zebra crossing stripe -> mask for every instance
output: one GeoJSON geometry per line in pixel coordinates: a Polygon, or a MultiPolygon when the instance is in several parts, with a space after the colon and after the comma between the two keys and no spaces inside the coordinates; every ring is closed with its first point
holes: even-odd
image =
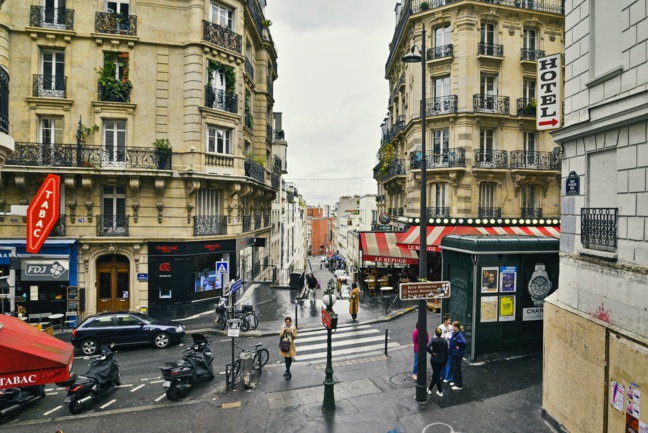
{"type": "MultiPolygon", "coordinates": [[[[384,337],[381,335],[374,336],[359,338],[354,338],[342,340],[338,339],[334,339],[332,342],[332,348],[338,348],[344,346],[358,345],[368,343],[373,343],[381,341],[384,342],[384,337]]],[[[306,352],[315,350],[326,349],[327,345],[327,342],[320,343],[307,345],[294,344],[298,352],[306,352]]]]}
{"type": "MultiPolygon", "coordinates": [[[[384,348],[384,344],[373,344],[375,345],[356,347],[345,349],[332,349],[332,356],[337,358],[338,361],[342,356],[351,355],[368,352],[383,352],[384,348]]],[[[306,361],[314,361],[320,359],[325,359],[327,355],[325,350],[324,352],[319,352],[303,355],[297,354],[296,360],[297,362],[306,361]]],[[[388,342],[388,348],[395,348],[401,346],[396,342],[388,342]]]]}
{"type": "MultiPolygon", "coordinates": [[[[337,335],[355,331],[365,329],[374,329],[367,325],[358,325],[360,326],[348,327],[340,327],[336,329],[335,334],[337,335]]],[[[328,331],[322,327],[323,328],[303,330],[298,330],[298,336],[308,336],[321,334],[326,335],[328,331]]]]}
{"type": "MultiPolygon", "coordinates": [[[[367,329],[358,331],[341,334],[336,333],[332,334],[337,338],[355,337],[363,335],[376,334],[380,332],[375,329],[367,329]]],[[[295,341],[297,345],[297,343],[302,344],[305,342],[326,341],[328,336],[325,334],[320,335],[303,337],[304,336],[299,336],[295,341]]]]}

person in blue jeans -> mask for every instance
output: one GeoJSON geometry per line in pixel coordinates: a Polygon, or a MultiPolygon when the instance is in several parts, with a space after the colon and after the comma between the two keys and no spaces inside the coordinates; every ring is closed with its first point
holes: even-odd
{"type": "MultiPolygon", "coordinates": [[[[452,318],[450,313],[446,313],[443,318],[443,323],[437,327],[442,331],[441,337],[445,340],[449,347],[449,341],[452,335],[452,318]]],[[[453,382],[452,369],[452,362],[450,357],[448,357],[446,365],[442,369],[440,374],[443,381],[445,383],[453,382]]],[[[453,383],[451,383],[452,387],[453,383]]]]}
{"type": "MultiPolygon", "coordinates": [[[[419,323],[417,322],[412,334],[412,337],[414,352],[413,374],[413,379],[417,381],[418,361],[418,339],[419,331],[418,333],[419,323]]],[[[426,347],[429,342],[430,338],[429,334],[426,330],[426,347]]]]}
{"type": "Polygon", "coordinates": [[[449,353],[452,360],[452,366],[454,381],[454,385],[450,388],[453,390],[463,390],[462,366],[462,362],[467,344],[465,339],[464,330],[459,321],[456,321],[452,323],[453,333],[449,345],[449,353]]]}

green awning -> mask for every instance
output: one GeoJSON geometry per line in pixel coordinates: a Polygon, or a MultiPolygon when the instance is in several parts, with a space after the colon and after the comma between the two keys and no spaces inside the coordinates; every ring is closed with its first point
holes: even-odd
{"type": "Polygon", "coordinates": [[[559,238],[547,237],[521,236],[494,236],[454,235],[446,235],[441,242],[440,249],[475,254],[504,254],[509,253],[524,254],[547,253],[558,253],[560,242],[559,238]]]}

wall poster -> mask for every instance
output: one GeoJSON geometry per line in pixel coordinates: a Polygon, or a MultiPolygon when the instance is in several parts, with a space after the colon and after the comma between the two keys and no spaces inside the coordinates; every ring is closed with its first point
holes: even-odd
{"type": "Polygon", "coordinates": [[[619,411],[623,411],[624,403],[624,394],[625,394],[623,385],[615,381],[611,381],[611,385],[610,389],[612,394],[610,401],[613,407],[619,411]]]}
{"type": "Polygon", "coordinates": [[[499,322],[507,321],[511,321],[515,320],[515,295],[509,296],[499,296],[499,322]]]}
{"type": "Polygon", "coordinates": [[[516,286],[517,266],[501,266],[500,269],[500,292],[516,292],[516,286]]]}
{"type": "Polygon", "coordinates": [[[496,322],[498,318],[498,311],[497,313],[498,305],[498,296],[492,296],[490,297],[482,297],[481,300],[480,312],[481,310],[480,318],[480,322],[496,322]]]}
{"type": "Polygon", "coordinates": [[[482,272],[481,293],[498,293],[499,273],[499,267],[482,267],[482,272]]]}

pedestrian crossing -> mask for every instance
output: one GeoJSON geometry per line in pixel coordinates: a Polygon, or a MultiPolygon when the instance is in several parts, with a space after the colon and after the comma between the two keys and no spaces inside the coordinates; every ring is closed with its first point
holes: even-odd
{"type": "MultiPolygon", "coordinates": [[[[361,356],[370,356],[378,352],[384,354],[385,344],[385,336],[383,331],[373,328],[369,325],[361,325],[357,326],[338,328],[332,335],[332,356],[336,361],[361,356]]],[[[295,347],[297,351],[296,362],[325,362],[327,354],[327,331],[323,329],[315,329],[313,330],[300,330],[295,341],[295,347]]],[[[399,347],[399,343],[387,339],[387,345],[388,349],[399,347]]]]}

